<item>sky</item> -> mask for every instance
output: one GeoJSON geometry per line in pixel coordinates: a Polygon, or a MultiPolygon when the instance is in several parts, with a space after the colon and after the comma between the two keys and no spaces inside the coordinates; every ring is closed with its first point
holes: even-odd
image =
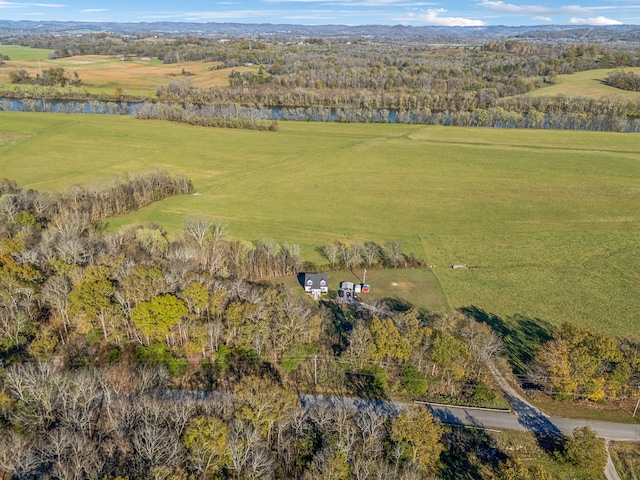
{"type": "Polygon", "coordinates": [[[167,21],[196,22],[283,23],[310,25],[332,24],[351,25],[364,25],[368,24],[425,26],[566,25],[599,25],[640,24],[640,0],[568,0],[568,4],[552,0],[432,0],[418,1],[396,0],[258,0],[244,1],[224,0],[214,1],[188,0],[178,1],[148,0],[54,0],[43,3],[0,0],[0,20],[51,20],[70,21],[141,22],[167,21]]]}

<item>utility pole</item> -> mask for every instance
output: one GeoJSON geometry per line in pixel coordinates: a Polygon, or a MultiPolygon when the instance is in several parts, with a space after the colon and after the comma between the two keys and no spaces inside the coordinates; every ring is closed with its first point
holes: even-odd
{"type": "Polygon", "coordinates": [[[318,356],[316,353],[314,356],[314,385],[317,386],[317,362],[318,356]]]}
{"type": "MultiPolygon", "coordinates": [[[[633,413],[632,418],[635,418],[635,415],[637,411],[640,404],[640,398],[639,396],[638,401],[635,408],[633,413]]],[[[640,390],[640,385],[638,387],[640,390]]]]}

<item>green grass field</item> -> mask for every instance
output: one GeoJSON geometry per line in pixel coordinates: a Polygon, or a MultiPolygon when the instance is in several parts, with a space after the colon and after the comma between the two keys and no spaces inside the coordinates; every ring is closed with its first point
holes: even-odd
{"type": "Polygon", "coordinates": [[[21,61],[48,60],[50,54],[54,52],[53,50],[32,48],[15,45],[6,45],[0,44],[0,54],[9,56],[11,61],[21,61]]]}
{"type": "MultiPolygon", "coordinates": [[[[604,82],[608,74],[615,69],[599,69],[597,70],[590,70],[571,74],[557,75],[554,85],[547,85],[531,92],[530,95],[552,96],[563,95],[570,97],[581,96],[591,98],[598,98],[615,96],[626,97],[631,99],[640,97],[640,92],[634,92],[618,89],[605,84],[604,82]]],[[[640,68],[625,68],[624,71],[632,71],[636,73],[640,73],[640,68]]]]}
{"type": "Polygon", "coordinates": [[[437,266],[432,270],[450,307],[473,305],[500,316],[521,315],[556,323],[567,320],[610,334],[638,334],[640,327],[640,157],[638,135],[563,131],[476,129],[411,125],[283,123],[278,133],[203,128],[158,121],[141,121],[132,118],[43,114],[0,113],[0,172],[24,186],[44,190],[59,190],[79,182],[104,182],[117,175],[158,167],[191,177],[198,195],[167,199],[127,216],[110,221],[111,230],[127,223],[153,221],[170,230],[180,229],[187,216],[202,215],[226,223],[231,236],[248,240],[270,239],[300,243],[305,260],[321,261],[314,248],[335,241],[400,241],[407,250],[437,266]],[[467,263],[471,269],[452,270],[451,264],[467,263]]]}

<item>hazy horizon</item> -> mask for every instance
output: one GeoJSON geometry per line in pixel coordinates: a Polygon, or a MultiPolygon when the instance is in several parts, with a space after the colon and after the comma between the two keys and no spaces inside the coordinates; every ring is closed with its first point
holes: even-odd
{"type": "Polygon", "coordinates": [[[72,0],[59,3],[37,3],[0,0],[0,19],[7,20],[113,22],[181,22],[259,23],[311,25],[395,25],[426,26],[476,26],[595,25],[640,24],[640,0],[622,0],[618,2],[611,0],[583,0],[580,4],[558,5],[551,0],[510,3],[498,0],[454,0],[447,2],[433,1],[375,0],[256,0],[240,2],[232,1],[211,2],[196,0],[188,0],[180,3],[164,1],[151,2],[147,0],[134,2],[114,1],[88,1],[72,0]]]}

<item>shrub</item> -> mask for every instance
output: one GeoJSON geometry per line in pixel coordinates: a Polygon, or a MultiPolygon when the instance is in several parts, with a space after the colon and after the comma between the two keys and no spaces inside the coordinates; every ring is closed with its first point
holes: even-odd
{"type": "Polygon", "coordinates": [[[597,435],[589,426],[575,429],[572,437],[566,441],[564,454],[565,460],[582,470],[587,474],[595,477],[601,476],[606,464],[608,457],[604,440],[597,435]]]}
{"type": "Polygon", "coordinates": [[[416,367],[409,363],[407,363],[402,368],[402,382],[404,390],[406,393],[414,395],[422,395],[427,391],[428,383],[426,378],[416,367]]]}

